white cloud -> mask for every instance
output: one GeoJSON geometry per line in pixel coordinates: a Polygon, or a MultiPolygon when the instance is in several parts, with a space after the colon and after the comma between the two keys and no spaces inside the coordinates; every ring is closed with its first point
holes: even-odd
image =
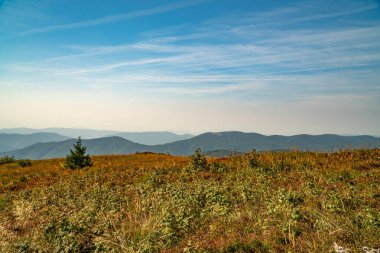
{"type": "Polygon", "coordinates": [[[33,29],[24,31],[19,33],[19,35],[23,35],[49,32],[61,30],[74,29],[93,26],[101,25],[111,23],[148,16],[167,12],[189,7],[201,4],[205,2],[205,0],[199,0],[187,1],[183,0],[183,1],[176,2],[148,9],[124,13],[101,17],[99,18],[70,23],[48,26],[33,29]]]}

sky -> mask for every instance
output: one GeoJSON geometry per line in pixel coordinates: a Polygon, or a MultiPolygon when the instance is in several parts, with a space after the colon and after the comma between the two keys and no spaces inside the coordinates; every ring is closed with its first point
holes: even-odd
{"type": "Polygon", "coordinates": [[[33,128],[68,127],[117,130],[122,131],[173,131],[179,133],[193,133],[236,130],[266,134],[320,134],[324,133],[380,135],[380,2],[371,0],[256,1],[252,0],[194,0],[190,1],[146,0],[137,1],[127,0],[0,0],[0,128],[27,127],[33,128]]]}

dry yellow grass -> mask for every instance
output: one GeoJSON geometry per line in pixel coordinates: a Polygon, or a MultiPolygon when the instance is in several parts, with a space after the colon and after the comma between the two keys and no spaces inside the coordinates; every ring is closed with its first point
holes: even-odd
{"type": "Polygon", "coordinates": [[[380,248],[380,150],[359,150],[338,152],[331,154],[300,152],[250,154],[219,159],[208,158],[209,167],[202,169],[193,169],[189,158],[155,154],[145,154],[102,156],[94,156],[94,167],[77,170],[68,170],[63,167],[64,159],[32,161],[32,166],[22,168],[15,163],[0,165],[0,252],[334,252],[334,243],[354,252],[362,252],[362,247],[380,248]]]}

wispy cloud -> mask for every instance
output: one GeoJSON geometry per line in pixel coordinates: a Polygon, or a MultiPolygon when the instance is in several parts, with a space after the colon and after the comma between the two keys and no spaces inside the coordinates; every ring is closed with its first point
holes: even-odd
{"type": "Polygon", "coordinates": [[[334,1],[316,0],[307,0],[309,1],[304,1],[292,6],[292,7],[276,9],[271,11],[265,12],[250,20],[252,21],[260,19],[262,20],[264,19],[274,21],[274,19],[282,19],[282,21],[279,25],[295,23],[300,22],[320,20],[339,17],[346,16],[363,12],[375,9],[379,7],[378,3],[372,0],[355,1],[339,0],[334,1]],[[290,16],[293,17],[290,19],[285,19],[290,16]]]}
{"type": "MultiPolygon", "coordinates": [[[[31,82],[28,78],[32,73],[34,80],[51,85],[64,83],[104,90],[126,90],[148,94],[163,94],[175,96],[234,96],[244,100],[286,99],[293,100],[329,94],[354,94],[379,92],[379,83],[380,47],[378,43],[380,39],[380,25],[378,20],[372,20],[364,25],[338,24],[333,23],[315,28],[304,24],[311,21],[346,16],[371,10],[379,6],[376,2],[366,1],[361,4],[355,1],[339,1],[325,5],[326,1],[307,1],[300,4],[263,13],[245,13],[239,17],[231,16],[225,19],[213,19],[197,25],[169,28],[144,34],[140,40],[128,44],[88,46],[78,45],[64,45],[67,54],[38,61],[19,63],[7,66],[8,71],[24,76],[25,83],[31,82]],[[284,23],[293,25],[284,28],[284,23]]],[[[89,26],[163,12],[203,3],[199,1],[194,3],[181,2],[152,9],[55,27],[45,27],[46,31],[89,26]]]]}
{"type": "Polygon", "coordinates": [[[377,64],[380,60],[380,48],[377,42],[380,38],[380,25],[368,28],[335,28],[316,31],[301,30],[277,32],[275,37],[257,37],[256,41],[247,43],[238,41],[233,43],[189,45],[143,41],[138,43],[112,46],[84,47],[74,47],[81,53],[46,59],[40,62],[27,63],[23,66],[19,64],[15,68],[19,70],[29,70],[33,72],[45,72],[54,75],[81,75],[101,73],[106,73],[111,71],[140,70],[149,69],[191,72],[203,71],[214,72],[239,71],[239,75],[246,75],[250,73],[286,73],[324,70],[363,66],[377,64]],[[100,65],[95,63],[85,68],[83,62],[89,63],[93,61],[94,57],[103,57],[103,55],[111,56],[116,54],[120,60],[112,60],[109,64],[102,61],[100,65]],[[55,62],[65,66],[56,71],[52,68],[55,62]],[[137,57],[130,57],[131,52],[139,52],[141,56],[137,57]]]}
{"type": "MultiPolygon", "coordinates": [[[[378,2],[373,0],[353,1],[340,0],[336,1],[316,0],[310,0],[308,1],[302,1],[287,7],[283,7],[264,12],[246,12],[238,15],[234,14],[220,18],[211,19],[203,24],[191,29],[191,34],[190,32],[185,35],[178,35],[176,28],[172,31],[167,28],[156,31],[147,32],[145,36],[156,39],[159,42],[178,42],[190,40],[207,40],[211,38],[226,39],[230,35],[234,35],[234,38],[254,40],[256,37],[269,36],[275,37],[275,34],[281,31],[303,28],[318,29],[315,25],[316,21],[323,22],[332,21],[331,23],[325,24],[333,28],[342,27],[346,20],[350,20],[345,25],[351,25],[355,23],[349,16],[363,13],[380,8],[378,2]],[[168,35],[163,38],[163,34],[168,35]]],[[[281,38],[281,33],[277,37],[281,38]]],[[[372,23],[365,25],[374,25],[372,23]]]]}
{"type": "Polygon", "coordinates": [[[193,6],[205,3],[212,0],[200,0],[188,1],[185,0],[161,6],[143,10],[129,12],[125,13],[106,16],[94,19],[86,20],[77,22],[48,26],[27,30],[19,33],[19,35],[23,35],[40,33],[44,33],[62,30],[73,29],[100,25],[128,20],[157,14],[162,13],[168,12],[193,6]]]}

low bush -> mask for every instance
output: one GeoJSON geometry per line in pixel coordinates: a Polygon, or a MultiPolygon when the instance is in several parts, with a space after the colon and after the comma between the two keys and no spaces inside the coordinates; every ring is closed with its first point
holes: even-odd
{"type": "Polygon", "coordinates": [[[214,161],[216,162],[212,162],[209,167],[209,170],[214,173],[223,173],[229,171],[230,168],[225,164],[218,162],[214,161]]]}
{"type": "Polygon", "coordinates": [[[24,160],[18,160],[17,163],[22,167],[27,167],[32,165],[32,164],[31,160],[27,159],[22,159],[24,160]]]}
{"type": "Polygon", "coordinates": [[[0,157],[0,164],[5,164],[14,162],[17,160],[12,156],[3,156],[5,157],[0,157]]]}

